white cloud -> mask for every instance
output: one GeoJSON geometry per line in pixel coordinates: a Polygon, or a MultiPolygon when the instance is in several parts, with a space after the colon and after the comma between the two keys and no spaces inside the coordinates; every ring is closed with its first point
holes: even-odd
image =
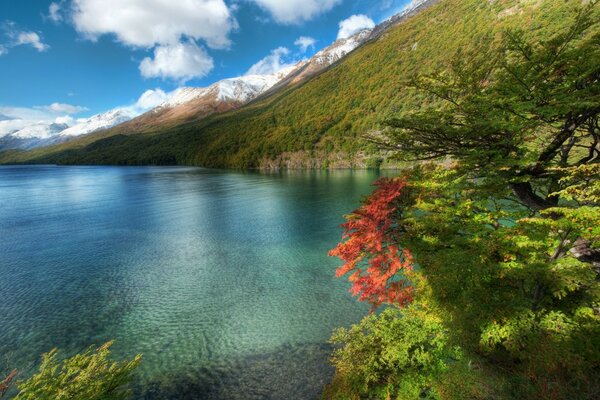
{"type": "Polygon", "coordinates": [[[53,121],[57,124],[65,124],[71,126],[75,123],[75,119],[72,117],[67,115],[67,116],[58,117],[53,121]]]}
{"type": "Polygon", "coordinates": [[[229,46],[228,34],[238,26],[224,0],[186,0],[182,1],[164,0],[73,0],[73,21],[77,30],[88,38],[93,40],[104,34],[114,34],[120,42],[129,46],[151,48],[157,45],[173,45],[181,41],[183,37],[191,38],[195,40],[204,40],[210,48],[225,48],[229,46]]]}
{"type": "Polygon", "coordinates": [[[302,52],[306,52],[309,47],[314,48],[315,43],[316,45],[316,41],[315,39],[311,37],[301,36],[294,43],[295,45],[299,47],[302,52]]]}
{"type": "Polygon", "coordinates": [[[247,71],[246,75],[263,75],[272,74],[277,72],[285,68],[290,67],[296,63],[290,62],[286,63],[284,58],[290,54],[290,50],[284,47],[280,47],[271,51],[271,53],[267,56],[256,63],[247,71]]]}
{"type": "Polygon", "coordinates": [[[272,15],[276,22],[283,24],[298,24],[312,19],[318,15],[330,10],[335,6],[341,3],[342,0],[252,0],[262,8],[266,10],[272,15]]]}
{"type": "Polygon", "coordinates": [[[163,103],[169,98],[169,95],[161,89],[157,88],[148,90],[143,93],[135,104],[135,108],[142,111],[154,108],[163,103]]]}
{"type": "Polygon", "coordinates": [[[165,79],[173,79],[184,82],[193,78],[202,77],[206,76],[214,67],[213,59],[209,56],[203,48],[196,45],[192,40],[186,43],[180,43],[156,47],[154,51],[154,58],[147,57],[143,59],[139,67],[141,73],[145,78],[158,77],[165,79]]]}
{"type": "Polygon", "coordinates": [[[8,53],[9,49],[17,46],[26,45],[31,46],[40,52],[44,52],[50,48],[47,44],[43,43],[39,34],[32,31],[25,31],[18,29],[17,24],[11,21],[6,21],[0,25],[0,31],[4,31],[3,32],[7,42],[0,44],[0,56],[4,54],[8,53]]]}
{"type": "Polygon", "coordinates": [[[53,103],[49,105],[29,107],[16,107],[4,106],[0,107],[0,114],[15,120],[21,119],[26,120],[53,120],[57,117],[67,115],[75,114],[88,110],[84,107],[60,103],[53,103]]]}
{"type": "MultiPolygon", "coordinates": [[[[136,101],[128,105],[117,107],[108,111],[107,113],[116,112],[121,112],[133,118],[162,104],[168,100],[172,96],[175,91],[167,93],[163,90],[159,88],[149,89],[142,93],[136,101]]],[[[82,118],[76,121],[79,123],[88,121],[88,118],[82,118]]]]}
{"type": "Polygon", "coordinates": [[[62,3],[52,2],[49,7],[47,18],[56,23],[57,23],[61,22],[63,18],[61,12],[62,7],[62,3]]]}
{"type": "Polygon", "coordinates": [[[33,32],[27,32],[23,31],[25,32],[20,32],[16,33],[15,40],[15,45],[30,45],[40,52],[46,51],[50,47],[42,42],[40,37],[37,33],[33,32]]]}
{"type": "Polygon", "coordinates": [[[36,123],[36,121],[31,121],[16,119],[11,120],[4,120],[0,121],[0,138],[14,132],[36,123]]]}
{"type": "Polygon", "coordinates": [[[365,29],[371,29],[375,27],[374,21],[365,15],[354,15],[344,20],[339,23],[339,30],[337,38],[342,39],[347,38],[365,29]]]}
{"type": "Polygon", "coordinates": [[[35,108],[46,111],[54,113],[65,114],[75,114],[83,112],[89,110],[85,107],[61,103],[56,102],[49,105],[36,107],[35,108]]]}

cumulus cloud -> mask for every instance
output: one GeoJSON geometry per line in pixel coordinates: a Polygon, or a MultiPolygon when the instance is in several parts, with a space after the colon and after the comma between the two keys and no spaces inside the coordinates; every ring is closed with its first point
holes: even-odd
{"type": "Polygon", "coordinates": [[[85,107],[56,102],[49,105],[36,107],[35,108],[46,111],[54,113],[67,114],[76,114],[89,110],[85,107]]]}
{"type": "Polygon", "coordinates": [[[284,1],[280,0],[252,0],[259,6],[270,13],[276,22],[283,24],[298,24],[310,20],[319,15],[330,10],[335,6],[341,3],[342,0],[288,0],[284,1]]]}
{"type": "Polygon", "coordinates": [[[158,89],[153,89],[147,90],[143,93],[135,104],[135,108],[142,111],[147,110],[154,108],[163,103],[169,98],[169,95],[161,89],[157,88],[158,89]]]}
{"type": "Polygon", "coordinates": [[[186,43],[179,43],[171,45],[159,46],[155,48],[153,58],[147,57],[142,61],[139,67],[142,76],[148,78],[157,77],[165,79],[173,79],[178,80],[182,83],[194,78],[204,77],[213,69],[214,65],[213,60],[202,47],[197,46],[192,40],[186,43]]]}
{"type": "Polygon", "coordinates": [[[339,23],[339,30],[337,38],[340,39],[344,39],[349,37],[365,29],[371,29],[375,27],[374,21],[365,15],[354,15],[344,20],[339,23]]]}
{"type": "Polygon", "coordinates": [[[219,49],[228,48],[231,43],[228,35],[239,26],[225,0],[188,0],[176,2],[169,0],[72,0],[73,23],[77,31],[89,40],[94,40],[103,35],[113,35],[122,44],[136,48],[154,49],[154,57],[145,57],[139,67],[143,77],[156,77],[172,79],[183,82],[193,78],[206,76],[213,68],[213,60],[199,43],[203,42],[210,48],[219,49]]]}
{"type": "Polygon", "coordinates": [[[295,45],[299,47],[302,52],[306,52],[309,47],[314,48],[315,43],[316,45],[316,41],[315,39],[311,37],[301,36],[294,43],[295,45]]]}
{"type": "Polygon", "coordinates": [[[85,36],[93,40],[102,35],[109,34],[114,34],[121,43],[137,47],[151,48],[157,45],[173,45],[179,42],[184,37],[205,41],[210,48],[227,48],[230,43],[227,35],[238,26],[224,0],[190,0],[174,2],[170,0],[73,0],[73,21],[77,30],[85,36]]]}
{"type": "Polygon", "coordinates": [[[2,45],[0,45],[0,56],[1,56],[7,53],[7,49],[2,45]]]}
{"type": "Polygon", "coordinates": [[[277,72],[285,68],[293,66],[296,62],[285,62],[286,57],[290,54],[290,50],[285,47],[280,47],[271,51],[271,53],[267,56],[256,63],[247,71],[246,75],[263,75],[272,74],[277,72]]]}

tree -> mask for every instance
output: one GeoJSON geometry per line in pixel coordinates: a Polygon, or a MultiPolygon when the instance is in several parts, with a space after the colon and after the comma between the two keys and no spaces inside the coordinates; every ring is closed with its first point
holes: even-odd
{"type": "Polygon", "coordinates": [[[58,360],[58,351],[55,349],[43,355],[41,364],[38,372],[30,378],[17,384],[19,391],[14,400],[122,400],[128,398],[131,392],[125,387],[132,379],[134,370],[138,367],[142,355],[138,355],[130,361],[113,362],[109,361],[111,341],[95,349],[91,348],[81,354],[62,360],[58,360]]]}
{"type": "MultiPolygon", "coordinates": [[[[586,2],[571,18],[571,26],[545,41],[530,41],[525,32],[505,32],[500,44],[488,37],[477,51],[462,51],[446,68],[434,74],[415,78],[411,87],[427,100],[420,109],[390,120],[387,132],[369,139],[403,159],[422,162],[396,179],[403,189],[387,200],[393,207],[392,222],[375,226],[374,238],[386,237],[399,254],[411,254],[415,267],[410,276],[413,286],[412,303],[435,305],[453,343],[458,343],[469,357],[482,357],[485,363],[501,372],[515,392],[502,396],[534,398],[596,398],[600,392],[600,139],[600,27],[597,1],[586,2]]],[[[379,289],[408,275],[392,274],[386,282],[376,282],[379,289]]],[[[367,258],[379,255],[363,251],[358,253],[367,258]]],[[[373,288],[366,286],[360,292],[367,293],[373,288]]]]}
{"type": "Polygon", "coordinates": [[[415,160],[437,159],[447,157],[457,160],[472,173],[490,179],[500,179],[508,184],[522,204],[537,211],[556,206],[561,198],[556,193],[563,173],[585,165],[596,165],[600,159],[600,128],[599,124],[600,104],[600,33],[598,29],[597,1],[591,1],[576,16],[569,29],[544,42],[528,43],[523,32],[507,31],[503,45],[491,54],[480,49],[466,54],[459,53],[448,69],[433,75],[419,77],[413,83],[413,88],[428,95],[435,101],[441,101],[442,105],[390,120],[387,140],[372,138],[379,145],[396,151],[398,156],[415,160]]]}
{"type": "Polygon", "coordinates": [[[343,400],[375,397],[411,399],[420,398],[436,398],[437,393],[433,385],[437,377],[445,372],[450,364],[460,357],[460,352],[451,346],[444,327],[439,318],[422,307],[409,306],[401,312],[397,307],[389,307],[379,315],[371,315],[350,329],[337,329],[331,340],[333,344],[344,344],[344,348],[336,348],[331,359],[338,373],[336,380],[327,391],[326,398],[343,400]]]}
{"type": "Polygon", "coordinates": [[[394,222],[399,216],[400,209],[396,205],[407,182],[400,180],[381,179],[375,183],[376,189],[372,195],[366,200],[363,206],[348,216],[348,221],[343,225],[345,242],[340,243],[337,247],[330,252],[330,256],[337,256],[345,262],[335,273],[339,277],[352,272],[349,279],[353,284],[351,291],[354,295],[358,295],[361,301],[367,301],[376,307],[384,303],[389,303],[403,305],[411,301],[412,289],[406,279],[399,277],[399,273],[409,273],[412,268],[412,255],[406,250],[401,250],[397,244],[397,227],[394,222]],[[364,259],[368,264],[366,269],[362,269],[364,259]]]}

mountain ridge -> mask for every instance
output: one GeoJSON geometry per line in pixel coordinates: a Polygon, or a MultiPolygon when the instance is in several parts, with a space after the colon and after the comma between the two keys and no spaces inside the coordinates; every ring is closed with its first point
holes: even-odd
{"type": "Polygon", "coordinates": [[[264,94],[240,108],[197,120],[193,118],[171,126],[149,126],[137,136],[117,129],[93,134],[75,141],[37,151],[0,156],[0,162],[45,162],[74,164],[115,164],[119,165],[174,164],[224,168],[308,168],[365,167],[385,165],[385,155],[363,139],[366,134],[379,131],[385,119],[413,110],[423,99],[406,87],[407,81],[416,74],[432,72],[451,62],[456,55],[474,46],[489,44],[481,38],[495,38],[506,29],[519,27],[538,38],[549,34],[551,29],[559,29],[561,18],[570,4],[550,2],[524,3],[517,0],[497,0],[491,3],[472,0],[430,0],[416,3],[416,8],[386,22],[388,28],[375,31],[376,37],[368,40],[341,60],[303,82],[264,94]],[[507,14],[506,10],[516,8],[518,12],[507,14]]]}

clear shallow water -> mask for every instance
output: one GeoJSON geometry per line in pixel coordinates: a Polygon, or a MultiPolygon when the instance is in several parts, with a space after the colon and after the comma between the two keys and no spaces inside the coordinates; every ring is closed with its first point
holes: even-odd
{"type": "Polygon", "coordinates": [[[327,361],[331,349],[325,344],[333,328],[358,322],[369,310],[349,295],[347,282],[333,277],[337,261],[327,257],[327,252],[340,239],[342,215],[355,208],[378,174],[371,171],[290,172],[277,174],[239,173],[187,168],[141,168],[22,166],[0,168],[0,359],[9,358],[11,367],[27,368],[42,353],[58,346],[66,355],[115,338],[114,356],[120,358],[143,352],[144,358],[135,386],[137,399],[317,399],[333,372],[327,361]]]}

